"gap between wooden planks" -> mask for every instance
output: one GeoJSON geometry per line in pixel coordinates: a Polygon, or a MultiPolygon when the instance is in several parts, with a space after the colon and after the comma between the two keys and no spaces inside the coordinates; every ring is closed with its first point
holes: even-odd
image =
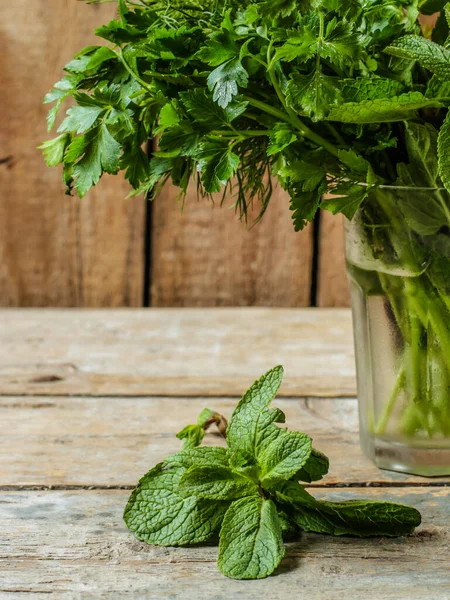
{"type": "Polygon", "coordinates": [[[333,600],[353,597],[373,600],[447,600],[450,582],[448,555],[450,540],[450,488],[421,489],[406,488],[402,489],[362,489],[314,492],[318,497],[339,500],[361,497],[390,500],[415,505],[422,513],[425,522],[413,535],[405,538],[365,540],[302,534],[297,542],[287,544],[287,554],[274,577],[259,581],[246,582],[229,580],[221,575],[216,566],[217,546],[166,548],[150,546],[135,539],[123,524],[122,515],[129,491],[64,491],[0,493],[0,528],[4,533],[0,539],[0,594],[17,598],[53,594],[60,598],[126,597],[131,598],[181,598],[191,600],[221,600],[231,598],[276,600],[290,598],[301,590],[301,596],[314,600],[333,600]]]}
{"type": "MultiPolygon", "coordinates": [[[[178,451],[182,444],[175,436],[185,425],[195,422],[202,409],[208,407],[221,413],[229,418],[236,404],[236,399],[222,398],[136,398],[2,397],[0,403],[0,486],[27,486],[132,487],[144,473],[167,456],[178,451]]],[[[290,429],[304,431],[313,438],[314,446],[330,457],[330,473],[314,486],[377,486],[424,485],[430,481],[423,478],[380,471],[364,456],[359,446],[357,403],[355,399],[276,399],[273,404],[286,412],[286,424],[290,429]]],[[[212,432],[205,437],[206,445],[223,445],[223,439],[212,432]]],[[[450,485],[450,478],[432,479],[432,485],[450,485]]]]}

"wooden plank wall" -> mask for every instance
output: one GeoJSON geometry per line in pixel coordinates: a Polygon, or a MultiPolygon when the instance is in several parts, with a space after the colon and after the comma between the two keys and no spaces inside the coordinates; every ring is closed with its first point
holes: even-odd
{"type": "Polygon", "coordinates": [[[92,43],[94,27],[114,17],[115,4],[89,6],[73,0],[17,0],[4,6],[1,30],[0,76],[3,83],[0,155],[0,306],[144,306],[228,306],[257,305],[293,307],[314,304],[321,306],[348,306],[348,290],[344,270],[341,222],[322,214],[320,227],[310,227],[300,235],[293,231],[286,195],[277,189],[264,221],[252,229],[238,223],[234,212],[197,200],[194,189],[189,195],[183,215],[175,201],[176,192],[168,186],[152,206],[150,220],[144,198],[127,198],[128,186],[118,178],[110,177],[81,201],[65,196],[59,170],[46,168],[36,146],[47,137],[45,118],[47,108],[40,101],[60,75],[62,67],[80,47],[92,43]]]}

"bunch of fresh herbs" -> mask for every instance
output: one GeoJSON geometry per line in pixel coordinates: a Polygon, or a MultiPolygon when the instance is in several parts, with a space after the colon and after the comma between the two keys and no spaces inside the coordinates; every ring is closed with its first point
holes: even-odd
{"type": "MultiPolygon", "coordinates": [[[[58,129],[59,136],[42,145],[48,165],[62,164],[68,193],[74,188],[81,198],[106,173],[123,172],[135,190],[154,194],[168,178],[185,194],[190,180],[194,178],[202,195],[223,191],[225,198],[233,194],[241,216],[246,216],[249,204],[257,199],[262,215],[270,200],[273,177],[289,192],[295,229],[302,229],[320,207],[352,217],[375,185],[418,182],[429,187],[450,187],[450,118],[445,118],[450,100],[450,51],[447,47],[449,9],[438,0],[118,0],[118,18],[95,31],[108,44],[83,48],[65,68],[66,74],[44,100],[54,104],[47,119],[51,130],[59,109],[67,97],[75,101],[58,129]],[[431,41],[429,28],[422,32],[418,18],[420,13],[430,14],[439,11],[440,15],[431,41]],[[426,145],[439,149],[439,170],[429,168],[426,145]],[[159,135],[158,149],[149,160],[142,144],[159,135]],[[325,191],[336,198],[322,201],[325,191]]],[[[428,212],[440,211],[439,203],[433,203],[428,212]]]]}
{"type": "Polygon", "coordinates": [[[177,436],[185,440],[183,450],[167,458],[147,473],[133,492],[125,509],[124,518],[127,525],[139,539],[151,544],[167,546],[196,544],[220,537],[218,567],[224,575],[238,579],[266,578],[277,568],[285,553],[283,537],[294,538],[301,530],[333,535],[368,536],[400,536],[410,534],[421,522],[421,515],[416,509],[398,504],[360,500],[333,502],[316,500],[299,481],[310,483],[321,479],[328,471],[328,458],[312,447],[312,439],[303,433],[290,431],[276,424],[285,422],[285,414],[278,408],[268,408],[282,383],[283,367],[275,367],[252,385],[238,404],[227,427],[223,417],[206,409],[200,416],[197,424],[187,426],[177,436]],[[227,447],[200,446],[206,427],[216,422],[222,434],[226,436],[227,447]]]}

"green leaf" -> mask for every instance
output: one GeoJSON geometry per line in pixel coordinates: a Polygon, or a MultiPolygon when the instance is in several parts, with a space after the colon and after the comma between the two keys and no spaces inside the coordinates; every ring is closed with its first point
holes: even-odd
{"type": "Polygon", "coordinates": [[[135,534],[137,538],[150,544],[161,545],[181,545],[198,543],[207,541],[218,531],[229,503],[199,499],[195,497],[181,497],[177,491],[180,480],[186,469],[182,467],[160,463],[141,479],[138,486],[132,493],[125,509],[124,518],[127,527],[135,534]]]}
{"type": "Polygon", "coordinates": [[[367,197],[370,191],[370,186],[364,187],[356,184],[348,183],[341,184],[333,190],[333,194],[337,194],[335,197],[331,197],[321,203],[321,208],[328,210],[334,214],[343,213],[350,221],[367,197]]]}
{"type": "Polygon", "coordinates": [[[43,151],[45,161],[48,166],[56,166],[60,164],[64,161],[64,154],[67,146],[70,141],[70,134],[63,134],[63,135],[47,141],[38,147],[38,149],[42,149],[43,151]]]}
{"type": "Polygon", "coordinates": [[[224,466],[198,466],[194,464],[182,477],[179,484],[179,491],[182,496],[194,496],[207,499],[216,500],[234,500],[239,498],[258,494],[258,487],[256,483],[224,466]]]}
{"type": "Polygon", "coordinates": [[[442,181],[446,189],[450,192],[450,114],[448,111],[444,122],[439,131],[438,144],[438,150],[439,172],[442,181]]]}
{"type": "Polygon", "coordinates": [[[255,579],[264,578],[271,574],[278,566],[285,553],[282,538],[281,529],[275,505],[271,500],[266,500],[259,497],[247,497],[233,502],[225,515],[220,534],[220,540],[218,564],[219,568],[224,575],[236,579],[255,579]]]}
{"type": "Polygon", "coordinates": [[[276,123],[272,129],[269,136],[270,142],[267,151],[268,156],[276,154],[282,151],[286,148],[291,144],[297,140],[297,136],[292,129],[287,123],[276,123]]]}
{"type": "Polygon", "coordinates": [[[230,31],[224,29],[213,35],[197,53],[197,58],[210,65],[216,67],[238,56],[239,50],[235,41],[234,36],[230,31]]]}
{"type": "Polygon", "coordinates": [[[86,66],[86,70],[95,70],[105,62],[112,59],[117,59],[117,56],[114,51],[109,48],[105,46],[99,46],[95,53],[91,55],[89,61],[86,66]]]}
{"type": "Polygon", "coordinates": [[[336,78],[324,75],[320,69],[316,69],[307,75],[299,74],[294,74],[291,78],[288,84],[286,94],[286,101],[288,105],[303,112],[314,121],[322,120],[329,112],[332,106],[338,103],[340,98],[340,91],[337,85],[336,78]]]}
{"type": "Polygon", "coordinates": [[[159,125],[158,129],[155,133],[159,133],[163,131],[168,128],[178,125],[180,121],[180,116],[176,109],[172,103],[169,103],[164,105],[160,112],[159,119],[159,125]]]}
{"type": "Polygon", "coordinates": [[[302,433],[296,432],[290,432],[281,430],[279,435],[272,442],[267,445],[258,457],[258,461],[260,465],[261,473],[260,480],[265,489],[271,488],[277,484],[287,480],[294,476],[306,463],[311,453],[312,448],[311,443],[311,438],[302,433]]]}
{"type": "Polygon", "coordinates": [[[227,445],[231,452],[240,452],[256,458],[271,440],[277,437],[281,431],[274,423],[284,422],[285,418],[283,413],[278,409],[268,409],[268,405],[274,398],[281,384],[283,373],[283,368],[279,366],[270,370],[252,385],[239,402],[230,420],[227,431],[227,445]]]}
{"type": "Polygon", "coordinates": [[[192,424],[185,427],[179,432],[176,435],[177,439],[184,440],[183,446],[183,450],[194,448],[198,446],[202,443],[205,433],[203,426],[192,424]]]}
{"type": "Polygon", "coordinates": [[[409,35],[401,38],[394,43],[387,47],[384,51],[388,54],[398,57],[416,61],[423,67],[435,74],[444,81],[450,79],[450,51],[443,47],[425,38],[419,36],[409,35]]]}
{"type": "Polygon", "coordinates": [[[62,123],[58,130],[58,133],[69,132],[80,134],[89,130],[96,122],[99,116],[105,111],[105,107],[93,106],[75,106],[68,109],[67,116],[62,123]]]}
{"type": "Polygon", "coordinates": [[[363,77],[358,77],[354,79],[346,79],[341,81],[342,89],[342,95],[345,102],[361,102],[367,100],[373,100],[391,98],[401,95],[404,90],[404,85],[400,82],[394,79],[378,77],[369,78],[363,77]]]}
{"type": "Polygon", "coordinates": [[[347,168],[350,168],[353,173],[357,176],[365,179],[367,173],[370,166],[370,163],[351,149],[345,150],[340,149],[338,152],[338,156],[342,163],[344,163],[347,168]]]}
{"type": "Polygon", "coordinates": [[[287,494],[296,511],[291,515],[297,526],[306,531],[310,531],[332,535],[350,535],[358,537],[387,536],[394,537],[411,534],[421,523],[421,515],[415,508],[390,502],[363,500],[352,500],[340,502],[317,501],[304,490],[300,492],[291,486],[288,492],[286,487],[282,494],[287,494]]]}
{"type": "Polygon", "coordinates": [[[124,176],[130,183],[134,189],[137,189],[141,183],[145,181],[150,175],[150,165],[149,160],[146,154],[142,149],[138,142],[134,142],[130,149],[125,148],[122,157],[121,156],[120,168],[125,170],[124,176]]]}
{"type": "Polygon", "coordinates": [[[411,534],[421,523],[421,515],[415,508],[390,502],[363,500],[353,500],[341,502],[318,501],[309,494],[304,488],[293,482],[288,482],[278,493],[278,498],[285,507],[288,503],[295,509],[289,515],[302,530],[338,536],[347,535],[362,537],[382,536],[395,537],[411,534]]]}
{"type": "Polygon", "coordinates": [[[187,469],[195,465],[198,467],[205,466],[225,467],[229,466],[229,459],[227,451],[225,448],[216,446],[212,447],[206,446],[201,446],[199,447],[183,450],[165,459],[164,464],[175,467],[182,467],[187,469]]]}
{"type": "Polygon", "coordinates": [[[303,192],[298,190],[293,190],[290,193],[290,203],[289,207],[292,213],[292,217],[294,224],[295,231],[302,231],[313,219],[319,207],[322,195],[322,191],[317,189],[316,190],[303,192]]]}
{"type": "Polygon", "coordinates": [[[247,102],[232,102],[225,108],[221,108],[211,97],[207,95],[204,89],[197,88],[180,94],[180,98],[190,117],[198,124],[206,125],[219,128],[223,126],[227,126],[234,120],[244,113],[248,104],[247,102]]]}
{"type": "Polygon", "coordinates": [[[184,156],[193,156],[198,149],[199,143],[199,135],[197,132],[193,131],[189,123],[183,123],[167,130],[162,135],[159,142],[160,154],[164,153],[169,153],[173,156],[181,155],[184,156]]]}
{"type": "Polygon", "coordinates": [[[240,160],[238,156],[232,152],[230,147],[226,141],[211,138],[210,140],[202,144],[200,150],[196,156],[198,160],[198,168],[201,173],[201,180],[207,193],[219,192],[221,188],[228,180],[232,178],[236,171],[240,160]]]}
{"type": "Polygon", "coordinates": [[[216,68],[208,77],[207,82],[208,88],[213,94],[213,100],[219,104],[222,108],[226,108],[238,93],[238,87],[246,87],[248,83],[248,74],[241,64],[240,59],[233,59],[216,68]]]}
{"type": "Polygon", "coordinates": [[[327,117],[328,120],[345,123],[368,124],[372,123],[395,122],[414,118],[415,114],[419,109],[428,108],[440,108],[444,106],[442,103],[434,99],[427,98],[419,92],[410,92],[395,97],[383,99],[368,100],[360,102],[350,102],[344,103],[338,106],[332,107],[327,117]]]}
{"type": "Polygon", "coordinates": [[[295,475],[295,479],[309,483],[320,480],[328,473],[329,465],[329,459],[322,453],[312,448],[311,453],[305,464],[303,466],[295,475]]]}
{"type": "Polygon", "coordinates": [[[79,138],[74,139],[67,150],[65,158],[66,163],[74,162],[79,156],[83,155],[73,167],[73,175],[75,179],[75,187],[81,199],[93,185],[97,184],[101,176],[104,171],[114,174],[120,169],[120,162],[121,146],[110,133],[106,125],[102,124],[79,138]]]}

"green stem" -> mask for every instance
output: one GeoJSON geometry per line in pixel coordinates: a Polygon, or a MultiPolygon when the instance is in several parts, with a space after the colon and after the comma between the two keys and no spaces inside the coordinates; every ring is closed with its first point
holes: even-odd
{"type": "Polygon", "coordinates": [[[386,431],[387,427],[396,404],[398,398],[401,392],[404,388],[406,381],[406,372],[403,366],[398,375],[396,382],[389,399],[382,416],[380,420],[376,426],[374,431],[376,435],[384,435],[386,431]]]}

